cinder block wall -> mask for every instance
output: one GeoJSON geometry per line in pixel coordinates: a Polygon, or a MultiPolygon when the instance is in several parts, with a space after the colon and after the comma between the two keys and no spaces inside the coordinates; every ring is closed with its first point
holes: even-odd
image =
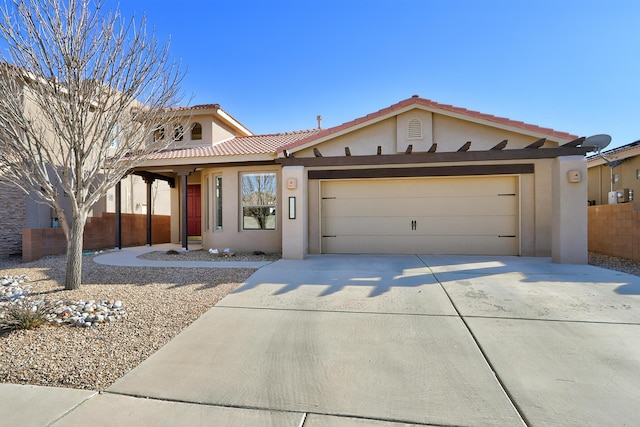
{"type": "Polygon", "coordinates": [[[640,206],[636,203],[626,203],[622,204],[588,206],[588,247],[589,251],[640,261],[640,206]]]}
{"type": "MultiPolygon", "coordinates": [[[[47,255],[62,254],[66,252],[66,241],[62,229],[47,228],[43,229],[29,229],[25,228],[22,232],[22,261],[27,262],[35,260],[47,255]]],[[[83,246],[84,250],[110,249],[115,247],[115,213],[103,213],[101,217],[93,217],[89,218],[85,227],[83,246]]],[[[122,214],[122,243],[123,247],[132,246],[146,245],[146,215],[132,214],[122,214]]],[[[170,243],[170,216],[154,215],[152,219],[152,244],[170,243]]]]}
{"type": "Polygon", "coordinates": [[[22,236],[21,231],[25,223],[25,193],[20,190],[15,186],[4,183],[0,184],[0,205],[2,213],[0,220],[0,258],[21,253],[22,248],[22,236]]]}

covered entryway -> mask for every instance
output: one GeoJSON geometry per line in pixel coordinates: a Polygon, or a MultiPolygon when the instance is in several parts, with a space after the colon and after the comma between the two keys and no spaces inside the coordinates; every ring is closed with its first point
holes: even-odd
{"type": "Polygon", "coordinates": [[[519,176],[469,176],[463,177],[444,177],[385,179],[327,180],[321,183],[321,253],[392,253],[519,255],[519,176]]]}

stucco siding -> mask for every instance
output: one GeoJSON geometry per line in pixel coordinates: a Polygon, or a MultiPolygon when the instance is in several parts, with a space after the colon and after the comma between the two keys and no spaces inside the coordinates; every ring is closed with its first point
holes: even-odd
{"type": "MultiPolygon", "coordinates": [[[[438,152],[452,152],[456,151],[464,144],[468,141],[472,141],[470,151],[481,151],[488,150],[506,138],[508,141],[507,149],[523,148],[528,145],[537,140],[537,138],[482,125],[443,115],[433,114],[433,139],[438,145],[438,152]]],[[[547,142],[547,146],[558,146],[555,143],[547,142]]]]}
{"type": "MultiPolygon", "coordinates": [[[[598,166],[595,166],[588,169],[589,182],[588,195],[588,200],[594,200],[597,205],[608,204],[608,194],[611,189],[611,168],[606,164],[598,166]]],[[[613,168],[613,174],[618,176],[618,182],[613,182],[613,190],[617,191],[621,191],[626,188],[630,189],[634,191],[634,197],[640,197],[640,182],[637,171],[640,170],[640,156],[635,156],[628,159],[613,168]]]]}
{"type": "Polygon", "coordinates": [[[209,188],[210,193],[209,200],[210,227],[207,231],[205,217],[207,195],[202,195],[203,226],[202,235],[202,244],[204,249],[215,248],[219,250],[228,248],[236,252],[245,252],[262,251],[268,253],[280,253],[282,249],[282,229],[286,211],[286,201],[283,200],[281,188],[281,170],[279,166],[269,166],[265,167],[230,167],[203,169],[200,173],[198,182],[201,183],[201,190],[205,191],[204,179],[207,177],[222,176],[222,195],[223,225],[221,230],[215,230],[215,197],[213,196],[214,186],[210,183],[209,188]],[[276,225],[275,230],[244,230],[241,218],[241,177],[243,173],[271,173],[276,173],[277,184],[276,225]]]}
{"type": "MultiPolygon", "coordinates": [[[[396,154],[397,150],[396,141],[396,118],[394,117],[335,138],[322,144],[318,147],[322,155],[328,157],[345,155],[345,147],[349,147],[352,156],[373,155],[377,154],[377,147],[381,146],[382,150],[382,154],[396,154]]],[[[296,153],[296,157],[314,157],[313,149],[310,148],[296,153]]]]}

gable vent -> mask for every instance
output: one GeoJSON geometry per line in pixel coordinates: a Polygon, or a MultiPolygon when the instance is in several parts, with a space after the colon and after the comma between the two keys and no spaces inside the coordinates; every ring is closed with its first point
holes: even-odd
{"type": "Polygon", "coordinates": [[[407,139],[423,139],[422,122],[418,118],[414,118],[409,120],[407,126],[407,139]]]}

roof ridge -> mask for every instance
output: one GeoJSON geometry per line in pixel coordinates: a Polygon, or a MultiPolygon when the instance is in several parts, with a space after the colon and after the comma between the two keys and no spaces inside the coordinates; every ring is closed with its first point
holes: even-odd
{"type": "Polygon", "coordinates": [[[450,104],[443,104],[415,95],[410,98],[402,100],[389,106],[330,128],[320,130],[317,134],[291,143],[284,146],[280,147],[279,151],[294,148],[312,141],[319,138],[331,135],[338,132],[368,121],[385,115],[414,104],[422,105],[428,107],[438,110],[442,110],[474,118],[514,127],[524,130],[541,133],[563,139],[572,140],[579,137],[566,132],[560,131],[520,121],[467,109],[462,107],[457,107],[450,104]]]}
{"type": "Polygon", "coordinates": [[[250,136],[236,137],[233,139],[246,138],[262,137],[277,136],[296,135],[300,134],[316,132],[323,130],[324,129],[308,129],[306,130],[300,130],[280,132],[275,133],[259,134],[250,135],[250,136]]]}

